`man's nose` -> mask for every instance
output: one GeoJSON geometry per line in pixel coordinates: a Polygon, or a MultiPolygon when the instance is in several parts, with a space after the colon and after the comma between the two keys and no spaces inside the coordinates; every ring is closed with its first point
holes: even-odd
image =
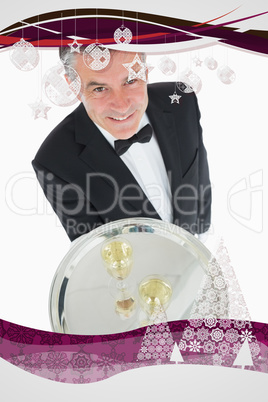
{"type": "Polygon", "coordinates": [[[124,91],[120,89],[120,90],[113,91],[113,92],[110,99],[110,105],[113,111],[114,110],[119,112],[122,114],[128,111],[129,110],[130,102],[129,98],[128,97],[124,91]]]}

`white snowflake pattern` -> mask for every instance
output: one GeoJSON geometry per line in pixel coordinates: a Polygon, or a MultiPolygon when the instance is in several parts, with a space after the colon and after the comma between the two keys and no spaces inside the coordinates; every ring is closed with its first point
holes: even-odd
{"type": "Polygon", "coordinates": [[[219,326],[225,329],[230,328],[231,326],[231,320],[229,319],[219,319],[218,322],[219,322],[219,326]]]}
{"type": "Polygon", "coordinates": [[[168,355],[167,353],[163,351],[161,352],[160,353],[160,357],[161,359],[165,359],[165,358],[169,357],[169,353],[168,355]]]}
{"type": "Polygon", "coordinates": [[[163,347],[159,345],[157,345],[155,349],[157,353],[161,353],[163,349],[163,347]]]}
{"type": "Polygon", "coordinates": [[[145,358],[148,360],[150,360],[152,356],[151,353],[147,352],[145,355],[145,358]]]}
{"type": "Polygon", "coordinates": [[[228,343],[224,341],[220,343],[219,343],[218,347],[218,351],[222,353],[221,354],[225,355],[226,354],[229,352],[230,348],[228,343]]]}
{"type": "Polygon", "coordinates": [[[226,283],[223,276],[222,275],[218,275],[220,276],[215,277],[213,281],[215,287],[220,290],[225,288],[226,287],[226,283]]]}
{"type": "MultiPolygon", "coordinates": [[[[164,332],[166,328],[165,326],[161,324],[160,326],[159,324],[158,331],[160,332],[164,332]]],[[[167,335],[167,332],[166,333],[167,335]]]]}
{"type": "Polygon", "coordinates": [[[207,353],[211,353],[211,354],[215,352],[215,345],[212,341],[208,341],[204,343],[204,351],[207,353]]]}
{"type": "Polygon", "coordinates": [[[153,340],[152,338],[152,345],[154,346],[158,345],[158,341],[159,343],[158,339],[154,338],[153,340]]]}
{"type": "Polygon", "coordinates": [[[253,342],[249,344],[249,349],[250,347],[251,354],[253,358],[257,356],[260,352],[260,346],[257,344],[259,343],[253,342]]]}
{"type": "Polygon", "coordinates": [[[163,338],[165,339],[169,337],[170,336],[168,332],[164,332],[162,335],[163,338]]]}
{"type": "Polygon", "coordinates": [[[159,345],[162,345],[163,346],[166,342],[164,338],[160,338],[162,339],[159,339],[159,345]]]}
{"type": "Polygon", "coordinates": [[[164,345],[163,347],[163,351],[168,352],[171,350],[170,346],[168,345],[164,345]]]}
{"type": "Polygon", "coordinates": [[[237,342],[239,338],[239,334],[238,331],[233,328],[229,329],[228,329],[225,334],[225,338],[228,342],[233,343],[237,342]]]}
{"type": "Polygon", "coordinates": [[[155,351],[155,347],[152,345],[151,344],[148,348],[148,352],[151,353],[153,353],[155,351]]]}
{"type": "Polygon", "coordinates": [[[215,259],[214,257],[211,262],[210,262],[208,266],[208,270],[210,274],[210,275],[215,276],[219,274],[220,272],[219,264],[218,263],[215,259]]]}
{"type": "Polygon", "coordinates": [[[211,288],[213,282],[211,277],[207,275],[206,274],[204,281],[203,288],[206,289],[211,288]]]}
{"type": "MultiPolygon", "coordinates": [[[[225,312],[225,307],[224,303],[220,302],[216,303],[214,303],[213,307],[213,311],[216,316],[223,316],[225,312]]],[[[228,313],[226,310],[226,314],[228,313]]]]}
{"type": "Polygon", "coordinates": [[[178,346],[180,350],[185,351],[187,347],[186,342],[187,341],[182,340],[180,341],[178,346]]]}
{"type": "Polygon", "coordinates": [[[234,327],[240,329],[245,328],[247,323],[247,322],[243,320],[234,320],[234,327]]]}
{"type": "Polygon", "coordinates": [[[239,342],[235,343],[234,343],[232,348],[231,349],[234,355],[237,355],[239,352],[241,348],[241,343],[239,342]]]}
{"type": "Polygon", "coordinates": [[[195,328],[200,327],[203,323],[204,320],[201,318],[194,318],[193,316],[193,318],[189,320],[190,325],[195,328]]]}
{"type": "Polygon", "coordinates": [[[200,350],[200,342],[199,342],[195,339],[194,341],[190,341],[190,343],[189,350],[195,352],[199,352],[200,350]]]}
{"type": "Polygon", "coordinates": [[[217,298],[217,293],[214,289],[210,289],[207,293],[207,297],[210,302],[214,302],[217,298]]]}
{"type": "Polygon", "coordinates": [[[213,316],[209,316],[205,318],[205,325],[210,328],[215,327],[217,323],[217,319],[213,316]]]}
{"type": "Polygon", "coordinates": [[[229,300],[228,294],[226,290],[223,290],[218,293],[219,301],[220,302],[226,305],[229,301],[230,304],[230,298],[229,300]]]}
{"type": "Polygon", "coordinates": [[[197,331],[197,339],[200,339],[203,343],[203,341],[208,340],[209,336],[209,330],[206,328],[199,328],[197,331]]]}
{"type": "Polygon", "coordinates": [[[142,346],[140,350],[142,353],[146,353],[148,349],[147,348],[146,346],[142,346]]]}
{"type": "Polygon", "coordinates": [[[215,341],[216,342],[223,341],[221,340],[225,337],[224,336],[223,330],[216,328],[218,329],[213,329],[211,332],[211,339],[215,341]]]}
{"type": "Polygon", "coordinates": [[[198,303],[198,309],[199,313],[203,316],[206,316],[210,314],[210,306],[211,306],[209,302],[205,301],[204,302],[198,303]]]}
{"type": "Polygon", "coordinates": [[[248,331],[248,330],[247,328],[244,332],[242,329],[240,336],[241,340],[241,342],[243,342],[247,339],[249,342],[253,342],[252,341],[255,337],[253,336],[252,331],[248,331]]]}
{"type": "Polygon", "coordinates": [[[174,338],[171,337],[167,338],[166,343],[168,345],[173,345],[174,343],[173,339],[174,338]]]}
{"type": "Polygon", "coordinates": [[[183,334],[183,338],[189,341],[191,339],[193,339],[194,335],[194,330],[193,332],[192,328],[188,327],[184,330],[183,334]]]}
{"type": "Polygon", "coordinates": [[[144,353],[140,352],[137,354],[137,360],[144,360],[145,356],[144,353]]]}

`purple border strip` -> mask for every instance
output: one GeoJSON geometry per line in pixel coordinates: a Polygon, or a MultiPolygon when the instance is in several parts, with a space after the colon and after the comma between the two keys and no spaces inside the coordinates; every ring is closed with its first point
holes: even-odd
{"type": "Polygon", "coordinates": [[[268,373],[268,324],[238,320],[206,318],[202,319],[175,321],[134,330],[129,332],[107,335],[98,335],[90,336],[54,333],[30,328],[0,320],[0,356],[5,360],[16,366],[33,374],[55,381],[78,384],[100,381],[127,370],[136,368],[161,364],[194,364],[213,365],[237,368],[268,373]],[[177,346],[182,359],[172,358],[172,351],[177,346]],[[242,345],[244,352],[242,356],[242,345]]]}
{"type": "MultiPolygon", "coordinates": [[[[240,49],[253,51],[264,54],[268,54],[268,30],[264,31],[250,30],[246,32],[236,32],[235,28],[227,28],[232,24],[265,15],[268,11],[216,25],[203,24],[198,24],[188,21],[177,20],[173,18],[167,18],[166,24],[169,25],[165,28],[160,27],[157,22],[149,24],[145,22],[139,22],[139,34],[138,39],[135,35],[136,25],[136,20],[134,16],[131,20],[125,21],[125,25],[132,30],[133,34],[132,42],[142,44],[140,45],[171,43],[193,40],[199,38],[196,36],[188,36],[197,34],[206,37],[218,38],[219,42],[225,43],[240,49]],[[180,28],[183,32],[176,31],[180,28]]],[[[60,46],[61,43],[65,45],[72,41],[67,37],[74,34],[75,18],[62,20],[62,28],[63,32],[60,33],[61,29],[61,21],[47,21],[39,23],[40,27],[48,28],[59,32],[58,34],[41,29],[39,30],[34,26],[27,26],[6,36],[0,36],[0,42],[4,48],[12,45],[22,36],[35,46],[50,46],[51,47],[60,46]]],[[[99,35],[98,36],[104,45],[114,43],[113,36],[115,29],[119,27],[120,23],[111,13],[111,17],[102,18],[98,18],[99,35]]],[[[81,37],[90,38],[94,41],[96,28],[95,17],[90,14],[92,24],[88,25],[87,15],[77,21],[76,35],[81,37]]],[[[160,16],[155,16],[147,14],[148,21],[154,22],[154,18],[160,19],[160,16]]]]}

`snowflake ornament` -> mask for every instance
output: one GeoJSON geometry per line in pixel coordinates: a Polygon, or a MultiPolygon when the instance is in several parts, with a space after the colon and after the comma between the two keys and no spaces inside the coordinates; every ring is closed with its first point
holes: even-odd
{"type": "Polygon", "coordinates": [[[110,53],[108,49],[106,48],[101,44],[96,42],[87,46],[83,53],[83,58],[85,65],[89,68],[93,70],[101,70],[103,69],[109,64],[110,60],[110,53]]]}
{"type": "Polygon", "coordinates": [[[80,53],[80,47],[83,45],[79,43],[78,44],[77,40],[74,40],[73,43],[67,45],[70,47],[71,53],[78,52],[76,53],[80,53]]]}
{"type": "Polygon", "coordinates": [[[147,73],[147,68],[146,63],[143,63],[140,59],[138,54],[136,54],[132,62],[130,63],[123,64],[123,65],[129,72],[128,80],[131,80],[137,78],[147,82],[147,76],[146,71],[147,73]]]}
{"type": "Polygon", "coordinates": [[[33,113],[32,114],[35,120],[39,118],[49,119],[48,118],[47,114],[51,107],[46,104],[40,99],[29,105],[31,108],[33,113]]]}
{"type": "Polygon", "coordinates": [[[116,29],[114,33],[114,39],[117,44],[128,44],[131,42],[132,38],[132,33],[130,29],[123,26],[122,24],[121,28],[116,29]]]}
{"type": "Polygon", "coordinates": [[[39,54],[36,48],[30,43],[21,38],[19,42],[17,42],[11,47],[10,52],[10,58],[15,67],[22,71],[28,71],[32,70],[38,65],[39,59],[39,54]]]}
{"type": "Polygon", "coordinates": [[[171,104],[175,103],[179,104],[179,99],[182,97],[176,93],[176,92],[175,90],[174,94],[169,96],[169,97],[171,100],[171,104]]]}

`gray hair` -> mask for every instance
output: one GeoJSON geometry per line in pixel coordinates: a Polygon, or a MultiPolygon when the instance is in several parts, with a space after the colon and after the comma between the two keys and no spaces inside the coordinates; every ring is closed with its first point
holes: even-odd
{"type": "MultiPolygon", "coordinates": [[[[74,61],[77,55],[82,55],[85,49],[86,49],[88,45],[82,45],[79,50],[80,50],[80,53],[74,52],[72,52],[70,46],[67,46],[59,47],[59,55],[60,59],[64,66],[66,74],[69,75],[70,73],[70,68],[68,67],[73,67],[74,65],[74,61]]],[[[142,52],[137,52],[140,56],[141,61],[144,63],[146,62],[146,53],[142,52]]],[[[109,49],[111,56],[117,52],[121,51],[122,50],[113,49],[109,49]]],[[[131,53],[133,52],[128,52],[131,53]]]]}

